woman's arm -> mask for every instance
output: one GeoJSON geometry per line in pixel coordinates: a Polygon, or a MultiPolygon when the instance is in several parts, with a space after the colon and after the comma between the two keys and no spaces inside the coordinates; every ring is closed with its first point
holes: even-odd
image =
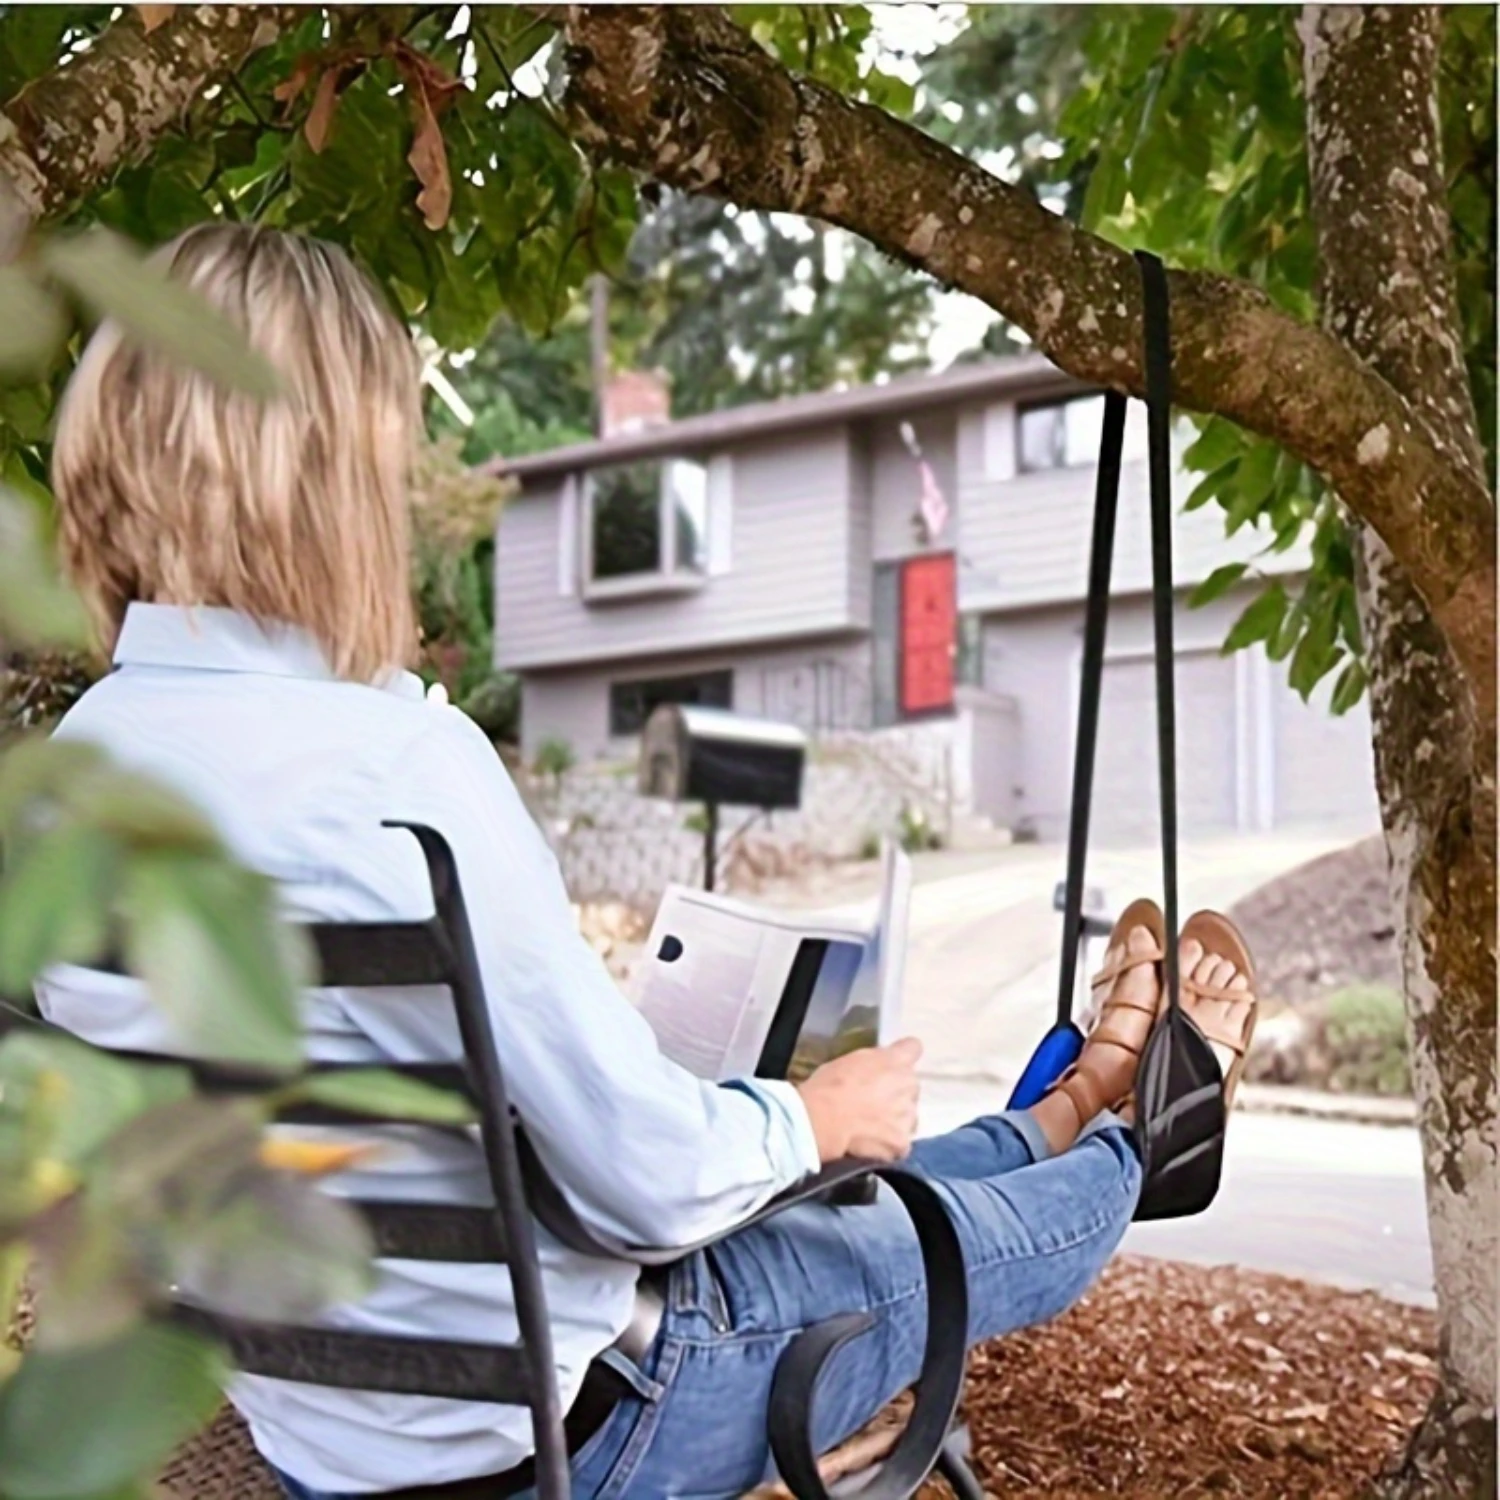
{"type": "Polygon", "coordinates": [[[431,724],[392,769],[383,817],[428,824],[444,836],[455,854],[507,1087],[535,1147],[576,1208],[593,1227],[640,1244],[688,1243],[726,1228],[820,1165],[819,1141],[801,1098],[791,1085],[756,1081],[722,1086],[700,1080],[663,1056],[651,1028],[626,999],[577,927],[555,859],[483,733],[457,710],[430,708],[431,724]]]}

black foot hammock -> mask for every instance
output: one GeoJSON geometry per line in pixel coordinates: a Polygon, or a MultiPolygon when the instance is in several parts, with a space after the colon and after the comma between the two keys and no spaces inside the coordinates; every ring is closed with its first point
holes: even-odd
{"type": "MultiPolygon", "coordinates": [[[[1136,1132],[1142,1154],[1144,1182],[1136,1219],[1174,1218],[1199,1213],[1213,1201],[1219,1185],[1225,1130],[1222,1071],[1212,1048],[1180,1004],[1178,940],[1177,831],[1170,460],[1171,359],[1168,290],[1162,262],[1146,252],[1136,252],[1142,275],[1148,450],[1162,864],[1166,937],[1163,972],[1170,1004],[1154,1028],[1142,1054],[1137,1081],[1136,1132]]],[[[1078,1057],[1084,1040],[1071,1015],[1083,926],[1083,894],[1126,407],[1124,395],[1106,393],[1091,548],[1065,892],[1064,926],[1055,1024],[1034,1052],[1009,1102],[1014,1109],[1033,1105],[1078,1057]]]]}

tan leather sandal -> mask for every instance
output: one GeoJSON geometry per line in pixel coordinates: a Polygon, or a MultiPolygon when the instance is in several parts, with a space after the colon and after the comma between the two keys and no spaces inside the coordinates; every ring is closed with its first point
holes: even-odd
{"type": "Polygon", "coordinates": [[[1246,989],[1235,990],[1202,984],[1184,975],[1181,980],[1182,1005],[1209,1044],[1229,1050],[1235,1058],[1224,1079],[1225,1110],[1231,1109],[1254,1034],[1258,1013],[1253,960],[1242,934],[1228,918],[1214,911],[1200,911],[1191,916],[1180,931],[1179,948],[1189,941],[1197,941],[1207,955],[1229,961],[1246,980],[1246,989]],[[1246,1007],[1243,1017],[1205,1014],[1205,1008],[1192,1002],[1202,999],[1246,1007]]]}
{"type": "Polygon", "coordinates": [[[1111,930],[1106,949],[1126,949],[1127,937],[1136,927],[1145,928],[1155,939],[1150,948],[1140,953],[1123,952],[1091,978],[1091,989],[1110,986],[1099,1007],[1096,1020],[1087,1035],[1079,1061],[1068,1068],[1047,1090],[1062,1092],[1074,1107],[1083,1127],[1105,1109],[1117,1112],[1133,1105],[1134,1088],[1116,1096],[1087,1064],[1088,1045],[1096,1041],[1113,1044],[1138,1057],[1150,1032],[1137,1045],[1115,1019],[1122,1010],[1158,1016],[1161,1008],[1160,966],[1165,954],[1165,920],[1157,903],[1144,897],[1131,902],[1121,914],[1111,930]],[[1128,970],[1146,965],[1155,966],[1158,976],[1158,999],[1148,1006],[1112,992],[1118,978],[1128,970]]]}

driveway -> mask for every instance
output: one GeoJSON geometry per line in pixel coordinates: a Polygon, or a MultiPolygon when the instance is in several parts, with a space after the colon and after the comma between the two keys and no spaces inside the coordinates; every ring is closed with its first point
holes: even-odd
{"type": "MultiPolygon", "coordinates": [[[[1065,852],[1058,846],[1024,845],[993,851],[979,867],[952,874],[939,855],[917,861],[905,987],[905,1028],[924,1042],[924,1070],[929,1076],[1015,1078],[1036,1041],[1050,1025],[1055,1005],[1061,918],[1052,908],[1053,890],[1065,873],[1065,852]]],[[[1274,877],[1350,841],[1347,832],[1318,832],[1305,834],[1245,835],[1184,842],[1179,853],[1179,884],[1184,915],[1201,906],[1226,907],[1274,877]]],[[[1134,895],[1160,896],[1159,852],[1149,849],[1103,850],[1091,855],[1087,883],[1103,891],[1106,911],[1119,911],[1134,895]]]]}

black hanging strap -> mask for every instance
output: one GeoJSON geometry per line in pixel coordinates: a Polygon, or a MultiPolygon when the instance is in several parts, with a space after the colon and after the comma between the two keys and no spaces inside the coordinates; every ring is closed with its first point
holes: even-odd
{"type": "MultiPolygon", "coordinates": [[[[1171,554],[1170,429],[1171,392],[1169,306],[1165,269],[1157,256],[1137,251],[1142,278],[1151,532],[1152,579],[1164,911],[1167,929],[1166,980],[1174,1009],[1179,1001],[1177,938],[1178,919],[1172,558],[1171,554]]],[[[1071,1017],[1082,928],[1082,910],[1103,675],[1104,657],[1127,399],[1117,392],[1105,396],[1090,554],[1066,873],[1063,935],[1056,1017],[1058,1027],[1066,1026],[1071,1017]]]]}
{"type": "Polygon", "coordinates": [[[1071,1016],[1082,930],[1082,908],[1102,681],[1102,675],[1127,402],[1123,394],[1107,392],[1099,456],[1089,571],[1068,846],[1062,948],[1057,1005],[1057,1026],[1067,1026],[1071,1016]]]}
{"type": "Polygon", "coordinates": [[[1146,251],[1135,252],[1142,274],[1146,400],[1148,420],[1148,466],[1151,519],[1151,543],[1163,892],[1166,929],[1165,982],[1173,1011],[1179,1007],[1177,848],[1177,804],[1175,746],[1175,656],[1174,652],[1170,474],[1171,361],[1169,297],[1165,269],[1160,259],[1146,251]]]}

